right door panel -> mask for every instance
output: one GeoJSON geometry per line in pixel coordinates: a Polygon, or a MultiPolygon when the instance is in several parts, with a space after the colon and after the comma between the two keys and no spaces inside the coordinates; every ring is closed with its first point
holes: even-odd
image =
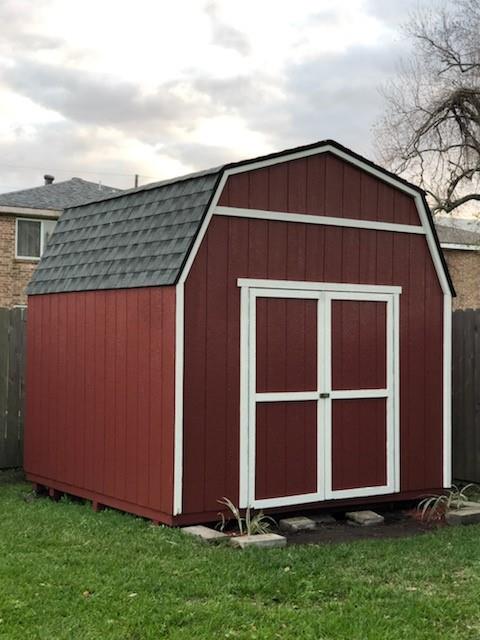
{"type": "Polygon", "coordinates": [[[330,354],[330,364],[326,376],[326,388],[330,390],[327,425],[326,450],[327,466],[330,459],[330,469],[326,479],[326,493],[329,498],[364,496],[394,491],[394,444],[393,331],[393,297],[380,295],[339,293],[327,295],[326,308],[327,343],[325,352],[330,354]]]}

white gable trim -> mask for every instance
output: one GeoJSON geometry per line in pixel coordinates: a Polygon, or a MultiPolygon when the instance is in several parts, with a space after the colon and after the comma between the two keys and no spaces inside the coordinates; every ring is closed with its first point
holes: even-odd
{"type": "Polygon", "coordinates": [[[304,214],[275,211],[271,211],[221,206],[217,206],[212,214],[217,215],[250,218],[311,224],[318,225],[334,226],[406,233],[422,234],[425,235],[425,231],[423,227],[419,225],[412,225],[381,222],[373,220],[363,219],[344,218],[319,215],[304,214]]]}
{"type": "MultiPolygon", "coordinates": [[[[356,166],[367,173],[413,197],[444,296],[444,374],[443,378],[444,384],[443,395],[444,441],[443,480],[445,488],[451,485],[451,308],[451,291],[438,247],[435,240],[422,197],[418,191],[392,176],[331,144],[320,144],[319,146],[289,153],[225,169],[211,201],[199,231],[185,263],[176,286],[177,298],[183,300],[184,284],[218,204],[218,201],[229,176],[323,153],[329,153],[356,166]]],[[[183,396],[184,362],[183,352],[184,306],[176,304],[176,371],[175,404],[176,408],[175,423],[174,515],[182,514],[183,470],[183,396]]]]}

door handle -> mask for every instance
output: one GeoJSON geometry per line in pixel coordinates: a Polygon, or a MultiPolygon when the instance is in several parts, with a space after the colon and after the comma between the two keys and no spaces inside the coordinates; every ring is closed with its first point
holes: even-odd
{"type": "Polygon", "coordinates": [[[326,392],[321,392],[323,393],[319,393],[319,398],[323,399],[327,399],[330,398],[330,393],[326,392]]]}

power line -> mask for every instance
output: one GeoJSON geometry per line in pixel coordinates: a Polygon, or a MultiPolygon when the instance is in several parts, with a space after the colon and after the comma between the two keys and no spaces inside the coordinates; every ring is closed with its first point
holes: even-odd
{"type": "MultiPolygon", "coordinates": [[[[92,171],[81,169],[65,169],[51,168],[49,169],[58,173],[66,173],[73,174],[80,173],[94,175],[98,174],[115,176],[130,177],[137,175],[142,178],[150,178],[154,180],[158,178],[155,176],[150,176],[141,174],[137,174],[133,171],[130,173],[119,173],[103,171],[92,171]]],[[[3,167],[15,169],[33,171],[38,171],[40,172],[45,171],[45,167],[38,167],[10,164],[1,162],[0,167],[3,167]]]]}

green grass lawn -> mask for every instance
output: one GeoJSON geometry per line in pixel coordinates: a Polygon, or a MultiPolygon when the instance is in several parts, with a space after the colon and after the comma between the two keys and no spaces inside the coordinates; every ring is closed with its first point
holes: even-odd
{"type": "Polygon", "coordinates": [[[436,533],[391,541],[371,541],[337,545],[293,547],[276,550],[237,551],[226,547],[210,548],[184,536],[178,530],[156,527],[143,520],[109,510],[95,514],[88,505],[65,500],[54,503],[45,498],[25,501],[29,486],[0,473],[0,639],[113,639],[187,638],[192,640],[225,638],[342,639],[356,640],[480,638],[480,527],[446,528],[436,533]]]}

